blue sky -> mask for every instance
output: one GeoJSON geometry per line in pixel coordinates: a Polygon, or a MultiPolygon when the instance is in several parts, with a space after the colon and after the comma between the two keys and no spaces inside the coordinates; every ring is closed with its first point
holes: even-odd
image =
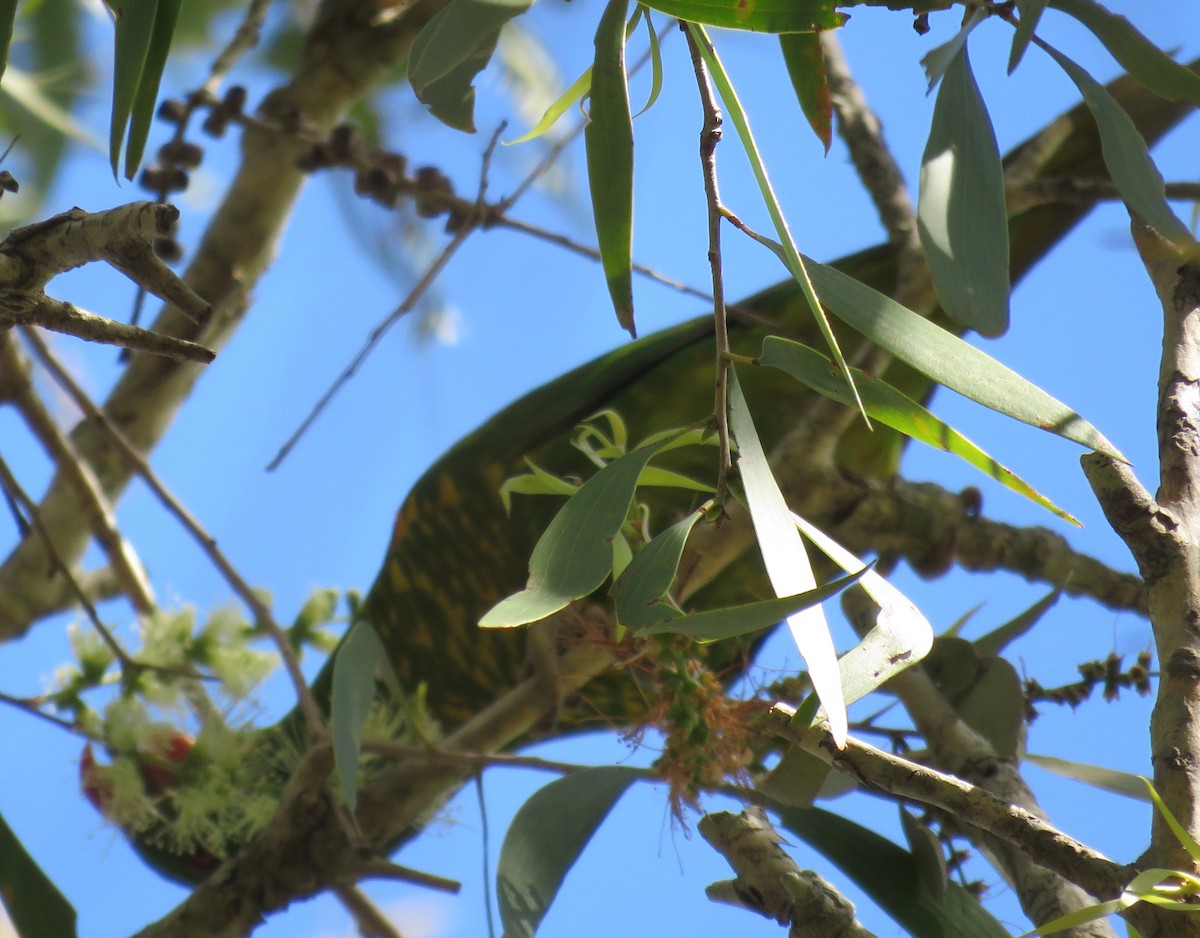
{"type": "MultiPolygon", "coordinates": [[[[262,469],[311,403],[406,291],[396,274],[361,256],[344,223],[345,177],[312,182],[242,332],[213,365],[153,458],[156,469],[216,537],[246,578],[269,589],[285,622],[316,586],[367,588],[381,562],[393,515],[409,487],[438,454],[500,406],[555,375],[621,342],[598,267],[521,236],[499,231],[476,234],[454,260],[440,287],[459,315],[457,342],[419,343],[409,323],[398,326],[277,473],[262,469]]],[[[1106,206],[1014,294],[1012,331],[987,350],[1083,413],[1126,453],[1151,487],[1156,463],[1152,413],[1160,331],[1156,301],[1129,242],[1124,210],[1106,206]]],[[[0,709],[0,732],[10,755],[0,766],[0,810],[78,909],[84,938],[127,934],[171,909],[184,894],[152,875],[77,794],[78,740],[14,711],[0,709]]],[[[728,871],[691,829],[674,826],[661,788],[631,789],[576,867],[544,928],[545,935],[779,933],[772,923],[706,902],[702,887],[728,871]]],[[[719,33],[716,40],[747,107],[799,245],[822,260],[878,242],[882,234],[837,142],[827,158],[799,118],[771,38],[719,33]]],[[[707,276],[696,140],[701,118],[682,42],[673,36],[666,45],[667,81],[660,102],[637,122],[636,258],[670,275],[702,287],[707,276]]],[[[863,9],[842,33],[848,58],[913,183],[931,114],[918,58],[955,29],[953,13],[933,18],[934,33],[918,38],[905,17],[863,9]]],[[[400,861],[465,883],[455,900],[390,886],[371,890],[408,936],[483,934],[481,821],[475,793],[467,790],[400,861]]],[[[1063,531],[1074,544],[1125,570],[1133,565],[1095,507],[1078,468],[1076,448],[943,393],[933,409],[1086,523],[1082,531],[1063,531]]],[[[972,37],[972,60],[1004,150],[1075,101],[1074,86],[1035,49],[1013,78],[1004,77],[1009,28],[989,22],[972,37]]],[[[1064,602],[1014,652],[1018,668],[1048,686],[1075,679],[1074,663],[1116,651],[1131,656],[1151,645],[1145,622],[1083,602],[1064,602]]],[[[228,588],[142,486],[135,483],[119,506],[120,523],[149,566],[161,600],[206,609],[232,601],[228,588]]],[[[1031,730],[1030,749],[1145,773],[1148,702],[1128,698],[1119,706],[1090,701],[1075,714],[1049,709],[1031,730]]],[[[1147,807],[1057,780],[1030,766],[1028,776],[1053,821],[1118,860],[1130,860],[1144,847],[1147,807]]],[[[467,139],[420,119],[404,91],[388,98],[401,149],[414,162],[441,166],[464,193],[473,191],[485,137],[511,109],[492,73],[481,82],[479,136],[467,139]]],[[[939,630],[982,601],[968,634],[981,633],[1025,608],[1044,591],[1008,577],[951,576],[925,584],[903,570],[896,578],[939,630]]],[[[535,7],[529,27],[552,49],[569,81],[589,62],[597,0],[535,7]]],[[[979,479],[949,457],[911,449],[904,474],[954,487],[981,485],[986,513],[1015,523],[1059,526],[1053,517],[979,479]]],[[[6,692],[35,693],[66,654],[63,622],[0,650],[6,692]]],[[[115,187],[102,155],[82,152],[73,157],[47,208],[104,208],[140,196],[132,186],[115,187]]],[[[1200,9],[1185,0],[1150,4],[1110,3],[1161,45],[1197,55],[1200,9]]],[[[60,278],[51,291],[105,315],[124,316],[133,291],[114,271],[95,268],[60,278]]],[[[184,200],[183,241],[194,243],[236,157],[236,144],[211,142],[202,178],[184,200]]],[[[532,772],[497,771],[486,777],[485,793],[493,859],[511,814],[546,778],[532,772]]],[[[728,291],[738,297],[780,278],[778,263],[758,246],[727,234],[728,291]]],[[[730,135],[718,153],[724,201],[754,227],[767,225],[746,165],[730,135]]],[[[261,935],[349,936],[354,931],[335,902],[305,903],[260,930],[261,935]]],[[[651,761],[654,752],[596,735],[543,746],[537,753],[578,762],[651,761]]],[[[533,192],[515,215],[591,242],[585,200],[563,203],[533,192]]],[[[644,281],[635,285],[642,334],[703,312],[698,304],[644,281]]],[[[1051,10],[1043,34],[1103,79],[1118,70],[1094,40],[1051,10]]],[[[55,345],[99,396],[114,378],[114,354],[65,339],[55,345]]],[[[8,413],[0,412],[5,454],[35,491],[45,467],[8,413]]],[[[1195,179],[1194,121],[1157,151],[1167,179],[1195,179]]],[[[865,796],[849,796],[834,807],[899,840],[895,808],[865,796]]],[[[513,188],[529,155],[509,150],[497,158],[490,192],[499,195],[513,188]]],[[[180,61],[166,83],[176,94],[194,84],[205,59],[180,61]]],[[[992,874],[997,911],[1017,934],[1024,928],[1011,896],[992,874]]],[[[396,242],[383,210],[364,205],[358,213],[372,236],[396,242]]],[[[274,683],[262,694],[264,723],[291,706],[286,687],[274,683]]],[[[796,668],[799,656],[777,637],[763,662],[770,669],[796,668]]],[[[855,896],[844,877],[801,849],[796,855],[855,896]]],[[[865,902],[862,919],[883,936],[898,930],[865,902]]],[[[566,157],[579,194],[585,191],[580,150],[566,157]]],[[[103,91],[84,115],[104,134],[103,91]]],[[[129,609],[114,604],[104,610],[109,622],[128,624],[129,609]]],[[[251,73],[252,100],[271,79],[251,73]]]]}

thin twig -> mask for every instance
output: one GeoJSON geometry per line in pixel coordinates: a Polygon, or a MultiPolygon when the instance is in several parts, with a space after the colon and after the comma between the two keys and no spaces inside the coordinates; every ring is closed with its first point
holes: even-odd
{"type": "Polygon", "coordinates": [[[89,620],[119,663],[124,675],[137,666],[115,639],[110,630],[102,623],[93,604],[76,579],[72,571],[68,568],[41,521],[38,507],[23,489],[1,455],[0,457],[0,488],[3,488],[24,513],[26,522],[42,539],[53,564],[61,574],[79,603],[84,609],[89,620]]]}
{"type": "Polygon", "coordinates": [[[215,59],[209,70],[209,76],[203,86],[203,91],[215,95],[222,81],[243,54],[256,46],[260,38],[262,28],[271,4],[271,0],[252,0],[241,23],[232,38],[215,59]]]}
{"type": "Polygon", "coordinates": [[[360,889],[350,886],[333,887],[333,892],[355,921],[359,935],[363,938],[402,938],[401,934],[392,924],[383,913],[360,889]]]}
{"type": "Polygon", "coordinates": [[[36,331],[25,327],[22,332],[41,364],[78,406],[86,418],[102,429],[133,470],[141,476],[170,514],[174,516],[193,538],[214,566],[254,615],[257,623],[270,635],[277,647],[297,694],[301,710],[311,733],[319,735],[323,730],[321,713],[303,676],[295,652],[282,629],[257,594],[218,548],[216,541],[170,491],[142,456],[124,435],[90,399],[58,361],[36,331]]]}
{"type": "Polygon", "coordinates": [[[354,375],[393,325],[414,308],[468,237],[479,227],[479,208],[483,207],[491,158],[504,128],[503,123],[495,132],[483,156],[476,209],[455,233],[450,241],[429,266],[401,303],[380,323],[373,329],[367,340],[350,363],[327,389],[297,428],[285,442],[266,468],[275,471],[340,390],[354,375]]]}
{"type": "Polygon", "coordinates": [[[145,570],[131,545],[118,529],[112,508],[90,466],[81,459],[70,440],[61,430],[34,389],[30,379],[28,361],[17,346],[11,332],[0,333],[0,398],[10,401],[77,496],[79,508],[135,610],[140,614],[147,614],[156,607],[153,590],[145,570]]]}
{"type": "Polygon", "coordinates": [[[0,703],[6,704],[27,714],[48,722],[60,728],[65,729],[77,735],[85,735],[77,724],[71,721],[47,712],[41,709],[43,698],[26,699],[0,692],[0,703]]]}
{"type": "Polygon", "coordinates": [[[724,502],[732,460],[728,405],[729,370],[731,366],[727,316],[725,307],[721,242],[722,209],[716,170],[716,148],[721,139],[723,118],[714,96],[704,60],[691,32],[681,23],[689,48],[704,116],[699,148],[708,214],[708,257],[712,272],[715,343],[714,417],[719,447],[718,475],[714,499],[719,511],[724,502]]]}
{"type": "MultiPolygon", "coordinates": [[[[496,753],[457,751],[401,744],[382,740],[363,740],[362,751],[397,759],[424,759],[434,763],[443,763],[481,769],[491,767],[530,769],[552,772],[563,775],[571,774],[593,767],[585,764],[571,763],[509,753],[496,753]]],[[[649,776],[651,770],[645,770],[649,776]]]]}

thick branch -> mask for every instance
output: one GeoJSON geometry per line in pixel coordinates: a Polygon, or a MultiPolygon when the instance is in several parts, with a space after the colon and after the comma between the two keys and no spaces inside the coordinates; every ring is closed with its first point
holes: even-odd
{"type": "Polygon", "coordinates": [[[725,812],[706,815],[698,824],[699,833],[726,859],[737,874],[737,879],[717,882],[707,887],[706,893],[710,899],[750,909],[783,925],[790,925],[789,938],[874,938],[873,934],[857,921],[853,904],[817,873],[799,868],[795,862],[779,845],[783,840],[760,808],[748,808],[740,814],[725,812]]]}

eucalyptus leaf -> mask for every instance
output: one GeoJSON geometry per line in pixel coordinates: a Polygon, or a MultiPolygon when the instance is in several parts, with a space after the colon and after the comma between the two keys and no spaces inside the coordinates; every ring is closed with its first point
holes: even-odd
{"type": "Polygon", "coordinates": [[[1007,71],[1011,74],[1019,64],[1034,34],[1041,17],[1047,5],[1048,0],[1016,0],[1020,18],[1014,34],[1007,71]]]}
{"type": "Polygon", "coordinates": [[[114,79],[109,147],[109,158],[114,177],[118,174],[119,157],[129,118],[134,106],[154,34],[159,0],[106,0],[115,15],[114,79]]]}
{"type": "Polygon", "coordinates": [[[836,11],[836,0],[652,0],[645,5],[690,24],[702,24],[724,28],[772,33],[796,33],[838,28],[845,22],[847,16],[836,11]]]}
{"type": "MultiPolygon", "coordinates": [[[[1000,484],[1042,506],[1065,520],[1078,525],[1078,521],[1035,490],[1023,480],[925,408],[880,379],[852,368],[855,383],[866,411],[870,418],[922,443],[957,456],[1000,484]]],[[[798,342],[770,335],[764,339],[758,363],[780,369],[828,398],[847,404],[853,404],[846,385],[830,361],[818,352],[798,342]]]]}
{"type": "Polygon", "coordinates": [[[590,92],[592,69],[590,65],[572,84],[566,91],[547,108],[538,122],[527,134],[510,141],[504,141],[501,145],[510,146],[530,141],[546,133],[572,105],[576,104],[590,92]]]}
{"type": "Polygon", "coordinates": [[[999,655],[1014,641],[1025,634],[1037,624],[1049,609],[1055,605],[1062,594],[1062,589],[1054,589],[1011,620],[977,639],[973,643],[978,653],[984,657],[999,655]]]}
{"type": "Polygon", "coordinates": [[[595,58],[592,70],[590,119],[585,129],[585,145],[593,212],[602,264],[614,310],[621,326],[636,338],[632,290],[632,245],[634,144],[625,63],[625,19],[629,0],[608,0],[595,35],[595,58]]]}
{"type": "Polygon", "coordinates": [[[1054,756],[1037,754],[1026,754],[1025,760],[1055,774],[1082,782],[1090,786],[1144,802],[1151,802],[1150,796],[1141,777],[1133,774],[1095,765],[1075,762],[1054,756]]]}
{"type": "Polygon", "coordinates": [[[936,99],[930,132],[922,160],[917,220],[918,231],[937,294],[946,312],[962,325],[991,338],[1007,332],[1009,320],[1009,237],[1003,166],[991,121],[971,70],[967,47],[964,43],[949,63],[936,99]]]}
{"type": "Polygon", "coordinates": [[[875,571],[865,567],[860,559],[817,528],[797,515],[791,514],[792,521],[807,538],[839,567],[850,574],[856,571],[862,577],[861,587],[879,608],[876,623],[868,633],[839,660],[842,698],[847,705],[870,693],[900,671],[922,660],[928,653],[933,643],[933,632],[929,622],[906,596],[875,571]]]}
{"type": "Polygon", "coordinates": [[[1050,6],[1067,13],[1088,28],[1105,46],[1122,67],[1145,86],[1167,100],[1189,100],[1200,106],[1200,75],[1173,60],[1168,54],[1153,44],[1124,17],[1113,13],[1093,0],[1050,0],[1050,6]]]}
{"type": "Polygon", "coordinates": [[[361,621],[354,624],[340,645],[333,663],[330,724],[334,756],[346,803],[352,814],[357,807],[358,764],[364,730],[374,699],[377,678],[383,678],[397,699],[403,695],[389,661],[387,651],[370,625],[361,621]]]}
{"type": "Polygon", "coordinates": [[[662,442],[639,448],[611,462],[588,480],[564,505],[541,536],[530,559],[530,576],[526,588],[494,605],[478,623],[484,627],[513,627],[538,621],[560,610],[574,600],[589,595],[603,583],[612,571],[612,543],[626,520],[640,474],[647,463],[666,444],[662,442]]]}
{"type": "MultiPolygon", "coordinates": [[[[777,595],[785,597],[810,592],[816,584],[806,550],[772,473],[741,390],[735,369],[729,369],[729,412],[731,433],[738,446],[737,468],[744,488],[751,518],[770,582],[777,595]]],[[[826,619],[819,604],[787,617],[788,628],[805,662],[815,691],[825,709],[834,741],[840,746],[845,742],[847,721],[836,654],[826,619]]]]}
{"type": "Polygon", "coordinates": [[[528,9],[532,0],[452,0],[425,25],[414,42],[409,54],[408,77],[416,97],[441,121],[452,128],[474,133],[475,76],[488,64],[494,54],[500,31],[505,24],[528,9]]]}
{"type": "Polygon", "coordinates": [[[780,47],[793,89],[806,119],[828,154],[831,145],[833,119],[831,95],[819,33],[784,33],[779,36],[780,47]]]}
{"type": "Polygon", "coordinates": [[[0,0],[0,77],[3,76],[7,64],[9,47],[11,43],[15,18],[16,17],[18,0],[0,0]]]}
{"type": "Polygon", "coordinates": [[[1168,206],[1162,177],[1149,155],[1145,141],[1129,116],[1108,91],[1076,63],[1056,49],[1047,46],[1048,51],[1075,83],[1096,120],[1100,134],[1103,159],[1114,183],[1130,211],[1172,243],[1185,248],[1195,243],[1189,232],[1168,206]]]}
{"type": "Polygon", "coordinates": [[[76,934],[76,911],[24,847],[2,816],[0,816],[0,897],[19,938],[73,938],[76,934]]]}
{"type": "Polygon", "coordinates": [[[667,594],[677,574],[680,558],[694,525],[703,517],[703,511],[698,509],[657,535],[637,553],[614,582],[609,594],[614,600],[618,624],[636,630],[683,613],[670,604],[667,594]]]}
{"type": "Polygon", "coordinates": [[[532,938],[553,901],[566,875],[594,833],[632,781],[642,774],[640,770],[621,766],[604,766],[587,769],[558,779],[536,792],[517,812],[502,844],[496,874],[498,904],[506,938],[532,938]]]}
{"type": "Polygon", "coordinates": [[[126,145],[124,176],[128,179],[133,179],[141,162],[151,125],[155,115],[159,88],[174,34],[183,0],[158,0],[152,31],[131,109],[128,139],[126,145]]]}
{"type": "Polygon", "coordinates": [[[932,92],[951,64],[964,47],[970,33],[988,16],[983,10],[976,10],[969,14],[958,32],[953,38],[929,51],[921,60],[921,64],[925,71],[928,84],[928,91],[932,92]]]}

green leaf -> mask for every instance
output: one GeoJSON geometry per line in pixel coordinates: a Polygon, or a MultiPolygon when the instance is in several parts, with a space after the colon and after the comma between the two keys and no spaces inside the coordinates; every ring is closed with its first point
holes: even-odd
{"type": "Polygon", "coordinates": [[[1003,167],[991,121],[970,67],[965,43],[949,64],[936,99],[930,132],[922,160],[917,222],[919,235],[939,299],[946,312],[961,324],[991,338],[1007,332],[1009,320],[1009,241],[1003,167]]]}
{"type": "Polygon", "coordinates": [[[563,777],[540,789],[519,809],[504,839],[497,867],[497,897],[505,938],[532,938],[553,901],[567,873],[600,824],[632,781],[642,774],[641,770],[620,766],[603,766],[588,769],[563,777]]]}
{"type": "Polygon", "coordinates": [[[646,102],[634,117],[638,117],[649,110],[656,102],[661,93],[663,82],[663,68],[661,51],[658,35],[654,28],[649,11],[643,4],[639,4],[633,20],[637,20],[639,13],[645,22],[651,66],[651,86],[648,93],[646,102]]]}
{"type": "Polygon", "coordinates": [[[409,55],[408,78],[418,99],[429,108],[432,114],[448,126],[467,132],[475,132],[474,115],[475,91],[472,83],[494,54],[500,31],[506,23],[527,10],[533,0],[453,0],[429,21],[414,41],[409,55]]]}
{"type": "Polygon", "coordinates": [[[1082,782],[1090,786],[1144,802],[1151,801],[1142,778],[1133,774],[1094,765],[1075,762],[1054,756],[1034,754],[1026,754],[1025,760],[1055,774],[1082,782]]]}
{"type": "Polygon", "coordinates": [[[155,115],[158,92],[177,23],[182,0],[157,0],[157,9],[150,38],[132,106],[128,140],[126,145],[125,174],[126,179],[133,179],[141,162],[151,125],[155,115]]]}
{"type": "Polygon", "coordinates": [[[118,173],[119,156],[126,128],[138,94],[143,72],[154,36],[159,0],[106,0],[116,19],[115,26],[114,84],[109,147],[109,156],[114,178],[118,173]]]}
{"type": "Polygon", "coordinates": [[[1160,797],[1150,780],[1143,777],[1142,781],[1147,789],[1154,804],[1161,814],[1180,844],[1195,861],[1200,862],[1200,846],[1187,829],[1182,826],[1160,797]]]}
{"type": "Polygon", "coordinates": [[[945,898],[940,902],[920,887],[921,878],[917,862],[912,854],[878,834],[840,816],[818,808],[802,809],[776,806],[772,808],[782,826],[825,856],[853,881],[908,934],[916,938],[1008,938],[1009,933],[970,893],[953,881],[948,882],[945,898]]]}
{"type": "Polygon", "coordinates": [[[704,515],[703,509],[697,510],[657,535],[636,554],[613,584],[608,594],[614,600],[618,624],[636,630],[682,614],[670,601],[667,594],[676,576],[683,550],[694,526],[704,515]]]}
{"type": "Polygon", "coordinates": [[[1008,622],[1000,626],[973,642],[976,651],[982,657],[986,657],[1000,655],[1009,644],[1028,632],[1058,600],[1062,593],[1062,589],[1054,589],[1008,622]]]}
{"type": "Polygon", "coordinates": [[[346,635],[334,659],[333,668],[330,719],[334,756],[346,803],[352,813],[356,809],[358,762],[364,730],[374,698],[377,677],[383,678],[397,698],[404,696],[391,666],[386,649],[371,626],[364,622],[356,622],[346,635]]]}
{"type": "Polygon", "coordinates": [[[665,445],[664,441],[631,452],[611,462],[592,477],[572,496],[554,518],[539,540],[530,559],[530,576],[525,590],[508,597],[490,609],[479,622],[482,627],[512,627],[538,621],[562,609],[572,601],[588,595],[598,588],[612,571],[612,545],[627,517],[639,476],[647,463],[665,445]]]}
{"type": "Polygon", "coordinates": [[[795,595],[757,601],[737,606],[672,617],[640,630],[639,635],[672,634],[685,635],[699,641],[716,641],[761,631],[771,627],[801,611],[815,607],[853,584],[869,571],[864,567],[857,572],[795,595]]]}
{"type": "MultiPolygon", "coordinates": [[[[857,369],[852,369],[864,406],[869,417],[918,441],[957,456],[1004,486],[1046,508],[1065,520],[1078,525],[1078,521],[1051,502],[977,446],[923,407],[883,381],[857,369]]],[[[847,404],[853,404],[847,388],[830,361],[818,352],[802,344],[776,336],[765,337],[758,362],[781,370],[828,398],[847,404]]]]}
{"type": "Polygon", "coordinates": [[[1042,15],[1047,5],[1048,0],[1017,0],[1017,5],[1020,15],[1020,19],[1015,31],[1008,66],[1008,73],[1011,74],[1019,64],[1033,36],[1042,15]]]}
{"type": "Polygon", "coordinates": [[[1127,462],[1115,447],[1080,415],[977,348],[879,292],[834,268],[808,260],[808,267],[823,302],[832,313],[878,345],[937,382],[989,408],[1023,422],[1074,441],[1086,447],[1127,462]]]}
{"type": "Polygon", "coordinates": [[[868,633],[839,660],[839,667],[842,700],[848,705],[868,694],[899,672],[925,658],[933,642],[932,626],[910,600],[878,573],[865,567],[862,561],[823,532],[794,513],[791,520],[809,540],[838,566],[848,573],[855,571],[862,576],[861,587],[879,608],[876,623],[868,633]]]}
{"type": "Polygon", "coordinates": [[[13,31],[14,22],[16,17],[18,0],[0,0],[0,76],[3,76],[7,63],[8,53],[13,31]]]}
{"type": "Polygon", "coordinates": [[[702,24],[726,28],[773,33],[809,32],[840,27],[845,22],[846,16],[836,11],[834,0],[652,0],[645,5],[691,24],[702,24]]]}
{"type": "Polygon", "coordinates": [[[949,880],[947,866],[941,843],[931,829],[906,810],[903,804],[899,808],[901,827],[917,869],[919,886],[939,904],[944,900],[949,880]]]}
{"type": "MultiPolygon", "coordinates": [[[[709,68],[713,82],[725,106],[727,116],[735,126],[744,149],[749,159],[765,204],[779,240],[777,254],[800,286],[802,293],[839,368],[846,374],[848,367],[826,317],[802,255],[798,251],[767,174],[766,168],[750,128],[747,116],[716,51],[703,28],[695,23],[686,23],[696,45],[709,68]]],[[[851,385],[858,407],[862,410],[856,389],[851,385]]]]}
{"type": "Polygon", "coordinates": [[[1000,758],[1008,759],[1016,757],[1020,748],[1025,724],[1025,697],[1022,682],[1014,666],[1004,658],[990,657],[983,661],[982,669],[963,698],[955,705],[955,709],[966,724],[986,739],[1000,758]]]}
{"type": "Polygon", "coordinates": [[[0,899],[12,922],[19,938],[73,938],[76,934],[76,911],[23,846],[1,815],[0,817],[0,899]]]}
{"type": "Polygon", "coordinates": [[[1050,0],[1050,5],[1070,15],[1087,27],[1105,46],[1123,68],[1149,89],[1167,100],[1188,100],[1200,105],[1200,76],[1177,62],[1147,39],[1124,17],[1111,12],[1092,0],[1050,0]]]}
{"type": "Polygon", "coordinates": [[[609,0],[595,34],[595,58],[592,71],[590,119],[585,129],[585,141],[590,188],[599,249],[610,295],[619,324],[636,338],[632,291],[633,161],[633,134],[625,65],[625,18],[629,0],[609,0]]]}
{"type": "MultiPolygon", "coordinates": [[[[772,473],[741,390],[735,368],[729,371],[729,408],[730,430],[738,448],[737,468],[744,487],[750,515],[770,582],[777,596],[787,597],[805,593],[815,588],[816,584],[806,550],[772,473]]],[[[795,643],[806,663],[814,689],[825,709],[835,742],[841,747],[847,732],[847,721],[836,654],[825,617],[819,604],[788,617],[787,622],[795,643]]]]}
{"type": "Polygon", "coordinates": [[[810,126],[828,154],[832,139],[832,104],[821,43],[819,33],[786,33],[779,36],[781,50],[796,97],[810,126]]]}
{"type": "Polygon", "coordinates": [[[1163,179],[1149,156],[1146,144],[1131,119],[1107,90],[1093,79],[1083,68],[1057,50],[1047,46],[1047,50],[1075,83],[1096,120],[1100,134],[1103,159],[1113,181],[1130,211],[1168,240],[1180,246],[1188,246],[1194,243],[1187,229],[1174,214],[1166,202],[1163,179]]]}
{"type": "Polygon", "coordinates": [[[570,107],[579,101],[590,92],[592,68],[589,66],[562,95],[547,108],[538,122],[528,133],[513,140],[503,142],[502,146],[510,146],[530,141],[546,133],[570,107]]]}
{"type": "MultiPolygon", "coordinates": [[[[45,93],[35,80],[27,73],[13,66],[6,73],[0,91],[8,96],[45,124],[59,133],[72,138],[88,146],[102,150],[102,146],[84,125],[75,119],[70,112],[45,93]]],[[[22,130],[22,142],[24,146],[26,133],[22,130]]]]}

